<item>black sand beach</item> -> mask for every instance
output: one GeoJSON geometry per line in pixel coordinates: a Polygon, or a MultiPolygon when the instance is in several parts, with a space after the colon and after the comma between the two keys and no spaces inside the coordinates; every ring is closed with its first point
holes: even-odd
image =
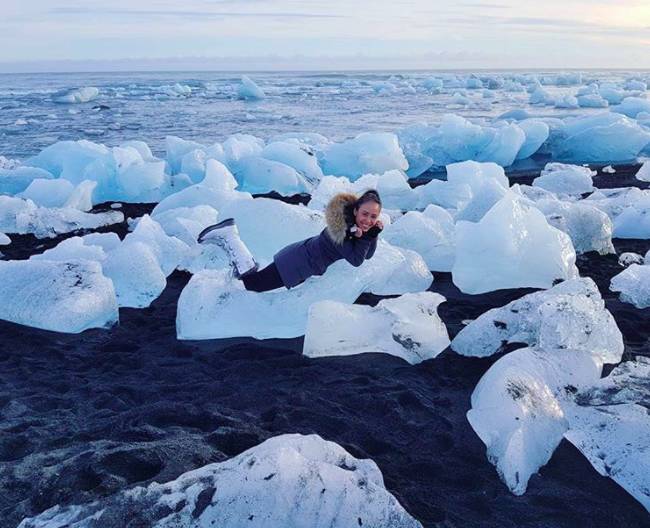
{"type": "MultiPolygon", "coordinates": [[[[372,457],[382,470],[387,487],[410,513],[428,527],[650,527],[650,517],[645,509],[612,480],[600,476],[573,446],[563,440],[548,465],[530,480],[527,493],[519,498],[509,492],[485,456],[485,448],[465,418],[475,384],[499,356],[483,359],[464,358],[448,350],[435,359],[414,366],[394,357],[377,353],[312,360],[301,356],[302,339],[258,341],[250,339],[192,342],[175,340],[176,301],[190,275],[174,271],[163,294],[147,310],[120,309],[120,324],[109,330],[90,330],[78,335],[52,333],[0,321],[0,526],[9,527],[54,505],[86,502],[138,484],[168,481],[189,470],[234,456],[270,437],[284,433],[316,433],[345,447],[356,457],[372,457]]],[[[610,278],[621,270],[615,255],[603,256],[592,253],[579,257],[580,273],[595,280],[624,335],[627,360],[636,355],[650,355],[650,309],[640,310],[621,302],[608,288],[610,278]]],[[[460,293],[447,273],[436,273],[432,289],[448,298],[438,310],[453,338],[465,319],[473,319],[490,308],[500,306],[533,290],[512,290],[473,296],[460,293]]],[[[31,236],[12,236],[13,244],[2,249],[6,259],[26,258],[56,244],[62,239],[40,241],[31,236]]],[[[622,169],[616,174],[595,177],[597,187],[641,185],[622,169]]],[[[649,240],[615,240],[616,252],[633,251],[643,254],[650,248],[649,240]]],[[[127,217],[149,212],[152,206],[124,204],[127,217]]],[[[511,180],[529,183],[533,176],[519,173],[511,180]]],[[[358,302],[375,303],[379,298],[365,294],[358,302]]],[[[109,228],[124,236],[126,224],[109,228]]]]}

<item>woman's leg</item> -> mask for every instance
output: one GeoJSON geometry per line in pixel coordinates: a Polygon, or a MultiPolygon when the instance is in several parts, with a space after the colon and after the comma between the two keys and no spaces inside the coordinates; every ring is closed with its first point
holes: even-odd
{"type": "Polygon", "coordinates": [[[284,285],[275,263],[272,263],[260,271],[258,271],[246,274],[240,279],[243,283],[246,290],[258,292],[263,292],[283,287],[284,285]]]}

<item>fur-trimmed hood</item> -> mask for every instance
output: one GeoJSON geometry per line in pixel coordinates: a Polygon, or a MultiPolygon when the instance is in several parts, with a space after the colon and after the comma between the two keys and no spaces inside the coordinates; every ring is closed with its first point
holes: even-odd
{"type": "Polygon", "coordinates": [[[348,232],[348,228],[354,223],[352,209],[357,199],[356,195],[349,193],[339,193],[331,198],[325,210],[326,228],[328,233],[333,241],[337,244],[343,244],[348,232]]]}

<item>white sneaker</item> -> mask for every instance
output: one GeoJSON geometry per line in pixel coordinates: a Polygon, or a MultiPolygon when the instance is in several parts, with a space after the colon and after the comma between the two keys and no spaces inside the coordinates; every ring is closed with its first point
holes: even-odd
{"type": "Polygon", "coordinates": [[[240,238],[238,230],[233,218],[229,218],[217,224],[209,226],[198,235],[197,242],[200,243],[214,244],[222,248],[227,254],[234,269],[235,276],[239,278],[246,274],[257,271],[258,266],[249,250],[240,238]]]}

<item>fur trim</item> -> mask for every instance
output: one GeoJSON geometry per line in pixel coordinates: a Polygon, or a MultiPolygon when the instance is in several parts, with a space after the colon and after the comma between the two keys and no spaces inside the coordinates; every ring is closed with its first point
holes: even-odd
{"type": "Polygon", "coordinates": [[[356,195],[349,193],[338,193],[330,200],[325,210],[325,216],[328,234],[336,244],[343,244],[347,234],[348,229],[351,225],[348,217],[350,213],[348,212],[357,199],[356,195]]]}

